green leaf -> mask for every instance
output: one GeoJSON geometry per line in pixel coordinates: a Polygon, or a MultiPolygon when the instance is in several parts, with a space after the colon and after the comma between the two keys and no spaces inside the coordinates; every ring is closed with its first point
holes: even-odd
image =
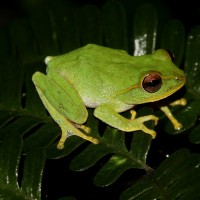
{"type": "Polygon", "coordinates": [[[40,7],[38,6],[31,14],[31,26],[34,32],[36,40],[38,46],[38,50],[41,55],[52,55],[58,52],[58,47],[54,31],[53,23],[51,20],[49,10],[48,8],[44,6],[40,7]]]}
{"type": "Polygon", "coordinates": [[[128,51],[128,45],[127,36],[128,38],[127,31],[127,23],[126,16],[124,8],[120,2],[119,1],[111,0],[112,1],[107,1],[103,8],[102,17],[103,30],[106,46],[108,46],[112,48],[123,49],[128,51]]]}
{"type": "MultiPolygon", "coordinates": [[[[126,134],[113,128],[107,127],[105,131],[103,136],[100,141],[100,144],[96,145],[91,144],[72,160],[70,167],[73,170],[80,171],[85,170],[94,165],[97,161],[101,159],[107,155],[112,155],[108,161],[99,171],[95,177],[94,181],[97,186],[108,186],[114,182],[128,169],[134,168],[143,169],[147,171],[151,171],[151,169],[146,163],[146,158],[150,146],[151,136],[145,134],[140,131],[134,133],[134,136],[131,145],[130,151],[129,152],[125,144],[125,137],[126,134]]],[[[146,114],[147,110],[145,109],[138,114],[140,115],[145,112],[146,114]]]]}
{"type": "Polygon", "coordinates": [[[169,120],[165,123],[165,129],[167,133],[174,134],[174,135],[182,133],[187,130],[194,126],[198,117],[199,111],[200,110],[199,103],[196,101],[189,101],[186,106],[172,109],[173,114],[177,120],[179,120],[182,124],[183,125],[182,129],[178,130],[175,130],[172,124],[169,120]]]}
{"type": "Polygon", "coordinates": [[[41,197],[41,185],[43,173],[43,171],[46,159],[45,153],[43,149],[41,148],[35,148],[30,151],[25,158],[25,162],[24,166],[22,184],[21,191],[29,197],[31,197],[34,199],[40,199],[41,197]],[[33,164],[34,162],[34,166],[33,164]]]}
{"type": "Polygon", "coordinates": [[[134,13],[133,30],[133,34],[134,42],[133,47],[134,51],[133,54],[134,56],[138,56],[151,53],[155,50],[157,33],[157,13],[154,7],[150,4],[144,4],[137,8],[135,14],[134,13]]]}
{"type": "Polygon", "coordinates": [[[8,56],[10,56],[12,53],[11,43],[9,35],[9,31],[6,28],[0,27],[0,57],[2,58],[8,56]]]}
{"type": "Polygon", "coordinates": [[[199,154],[191,154],[187,149],[183,149],[178,151],[173,154],[160,165],[153,173],[146,175],[135,184],[124,191],[121,196],[120,200],[127,199],[169,199],[173,200],[178,199],[196,199],[200,198],[200,194],[195,190],[200,187],[200,181],[199,183],[200,174],[200,170],[199,166],[200,162],[200,158],[199,154]]]}
{"type": "Polygon", "coordinates": [[[180,66],[183,56],[184,51],[185,39],[185,32],[183,24],[179,21],[177,20],[173,20],[171,21],[170,21],[165,25],[163,30],[162,33],[161,44],[161,48],[170,50],[174,56],[174,63],[178,66],[180,66]]]}
{"type": "Polygon", "coordinates": [[[200,26],[195,26],[197,27],[193,27],[188,36],[187,39],[186,57],[185,62],[185,72],[187,76],[187,81],[186,85],[188,90],[194,97],[199,99],[200,91],[200,86],[199,82],[200,70],[199,71],[200,65],[200,53],[199,49],[200,43],[200,26]]]}
{"type": "MultiPolygon", "coordinates": [[[[93,5],[81,6],[74,3],[67,3],[63,1],[42,1],[36,3],[33,9],[25,10],[22,18],[13,20],[8,26],[0,28],[0,137],[0,199],[40,199],[44,198],[41,194],[53,199],[72,199],[74,194],[78,199],[86,197],[94,199],[102,195],[106,198],[112,199],[118,199],[113,192],[117,189],[117,194],[122,193],[121,199],[199,199],[199,154],[198,145],[200,140],[199,135],[199,123],[198,118],[200,114],[199,99],[199,35],[200,31],[199,26],[193,27],[187,35],[188,31],[179,20],[163,21],[163,13],[151,4],[141,4],[141,2],[109,0],[100,7],[93,5]],[[187,83],[182,93],[177,93],[177,97],[185,96],[188,101],[187,106],[172,109],[173,113],[183,125],[183,130],[174,133],[173,128],[162,115],[161,125],[157,131],[159,136],[153,142],[150,136],[139,131],[132,133],[124,133],[108,126],[93,117],[93,110],[89,110],[89,117],[86,125],[92,128],[92,135],[100,139],[100,144],[94,145],[76,136],[72,136],[67,139],[64,150],[59,151],[56,146],[60,136],[60,129],[47,113],[36,91],[31,79],[32,75],[35,71],[45,72],[46,66],[43,61],[45,56],[65,53],[87,43],[91,42],[117,48],[124,49],[136,55],[141,55],[152,52],[157,48],[167,48],[175,54],[175,63],[182,68],[184,63],[187,76],[187,83]],[[66,190],[61,191],[58,184],[53,184],[53,192],[55,196],[47,196],[51,189],[48,184],[52,184],[51,176],[47,177],[49,182],[46,186],[47,181],[42,182],[44,170],[54,169],[55,165],[59,165],[58,170],[62,169],[61,182],[68,186],[66,190]],[[191,151],[195,150],[198,154],[191,154],[186,150],[181,150],[173,154],[168,158],[162,156],[173,151],[174,142],[173,138],[180,139],[179,144],[174,149],[187,145],[191,151]],[[65,167],[61,166],[57,160],[51,161],[51,167],[45,159],[62,159],[67,161],[65,167]],[[94,183],[99,187],[106,186],[110,187],[100,189],[91,184],[91,170],[94,175],[94,183]],[[137,173],[139,169],[144,176],[131,177],[131,173],[137,173]],[[176,137],[171,134],[169,144],[165,132],[178,135],[176,137]],[[68,170],[68,162],[72,170],[85,172],[74,173],[68,170]],[[84,189],[79,185],[84,179],[84,189]],[[183,133],[185,137],[180,137],[178,133],[183,133]],[[188,41],[184,43],[186,36],[188,41]],[[107,194],[112,194],[111,198],[107,194]],[[61,195],[70,197],[61,197],[61,195]]],[[[135,107],[139,116],[155,114],[144,105],[135,107]]],[[[130,119],[130,114],[128,112],[121,114],[130,119]]],[[[153,129],[153,123],[144,124],[153,129]]]]}
{"type": "Polygon", "coordinates": [[[79,47],[80,45],[80,34],[77,16],[78,8],[75,6],[70,5],[65,2],[59,1],[50,1],[48,7],[49,13],[52,23],[52,28],[54,32],[54,36],[56,41],[56,45],[61,53],[66,53],[79,47]]]}
{"type": "Polygon", "coordinates": [[[29,20],[27,19],[20,19],[22,20],[17,20],[12,23],[10,27],[11,41],[12,39],[12,45],[14,45],[14,48],[16,52],[13,52],[17,55],[18,53],[22,54],[19,56],[24,57],[23,59],[27,60],[27,56],[33,56],[36,52],[35,43],[34,39],[35,40],[33,33],[31,29],[29,20]],[[26,44],[29,43],[29,45],[26,44]]]}
{"type": "MultiPolygon", "coordinates": [[[[41,187],[43,171],[46,159],[45,148],[53,142],[58,135],[58,132],[52,132],[57,136],[46,135],[43,141],[38,140],[37,134],[38,126],[43,126],[44,122],[52,122],[47,116],[44,106],[42,106],[31,81],[31,78],[34,68],[29,68],[35,58],[37,63],[40,58],[36,55],[36,51],[33,47],[34,45],[33,32],[31,31],[29,20],[16,20],[11,25],[9,31],[11,38],[10,43],[6,43],[6,45],[11,46],[13,51],[8,55],[1,57],[0,78],[1,89],[0,90],[0,173],[0,199],[41,199],[41,187]],[[41,144],[41,148],[39,148],[38,144],[41,144]],[[22,155],[24,151],[27,155],[22,155]]],[[[41,134],[47,130],[43,130],[41,134]]],[[[2,36],[6,37],[3,33],[2,36]]]]}
{"type": "Polygon", "coordinates": [[[1,83],[0,94],[0,106],[2,107],[19,108],[17,109],[21,108],[21,97],[22,81],[22,77],[23,75],[21,71],[20,67],[17,62],[17,59],[13,58],[3,59],[1,59],[0,62],[1,67],[0,68],[0,80],[2,84],[1,83]]]}
{"type": "Polygon", "coordinates": [[[80,9],[78,17],[78,31],[80,35],[81,45],[84,45],[92,43],[102,45],[103,37],[102,31],[101,14],[100,10],[99,10],[96,6],[88,5],[81,8],[80,9]]]}
{"type": "Polygon", "coordinates": [[[18,179],[18,173],[22,150],[22,136],[26,133],[32,128],[38,124],[38,120],[36,118],[34,121],[32,117],[20,117],[12,123],[4,128],[1,132],[3,135],[2,143],[0,147],[0,193],[4,198],[9,199],[18,199],[19,195],[21,199],[25,199],[29,197],[36,198],[40,198],[42,172],[44,165],[44,160],[38,160],[38,153],[34,159],[33,155],[28,154],[25,159],[25,170],[24,175],[22,179],[22,190],[20,189],[18,179]],[[29,173],[31,169],[34,173],[31,178],[29,173]],[[32,177],[35,180],[31,181],[32,177]],[[39,174],[36,176],[37,172],[39,174]]]}
{"type": "MultiPolygon", "coordinates": [[[[54,145],[51,145],[48,147],[46,155],[47,155],[47,158],[53,159],[57,159],[62,158],[70,154],[76,149],[80,146],[85,142],[84,140],[76,136],[72,136],[68,138],[67,139],[65,143],[65,147],[62,151],[57,149],[57,145],[58,141],[57,141],[52,144],[54,145]]],[[[55,141],[55,136],[53,139],[51,133],[48,132],[49,136],[49,139],[51,136],[51,140],[53,140],[55,141]]],[[[54,136],[56,134],[54,133],[59,133],[57,132],[53,132],[54,136]]],[[[38,134],[38,138],[40,135],[41,134],[38,134]]],[[[48,129],[49,131],[49,128],[48,129]]],[[[43,131],[42,132],[43,134],[43,131]]]]}
{"type": "Polygon", "coordinates": [[[193,127],[193,128],[190,133],[189,138],[192,143],[196,144],[200,144],[200,134],[199,133],[200,129],[200,125],[198,124],[197,126],[193,127]]]}
{"type": "MultiPolygon", "coordinates": [[[[145,163],[147,158],[148,152],[151,145],[152,136],[151,138],[151,136],[146,134],[141,131],[136,131],[138,132],[135,132],[133,136],[133,140],[131,144],[131,147],[130,152],[134,155],[135,159],[141,162],[145,163]]],[[[147,171],[150,169],[146,168],[147,171]]],[[[153,128],[153,126],[150,127],[153,128]]]]}

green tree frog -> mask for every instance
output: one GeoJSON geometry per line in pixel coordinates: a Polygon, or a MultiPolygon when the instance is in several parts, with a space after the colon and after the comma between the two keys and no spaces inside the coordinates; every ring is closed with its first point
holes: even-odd
{"type": "MultiPolygon", "coordinates": [[[[146,127],[143,123],[152,119],[157,125],[158,117],[151,115],[144,116],[136,118],[136,112],[131,110],[131,119],[124,118],[120,113],[131,109],[136,105],[160,100],[169,96],[181,88],[185,83],[186,78],[183,71],[174,65],[167,51],[160,49],[151,54],[133,57],[123,50],[113,49],[93,44],[89,44],[66,54],[53,57],[50,56],[46,57],[45,62],[47,65],[47,75],[36,71],[33,76],[33,82],[42,101],[51,116],[60,127],[62,132],[61,138],[57,146],[58,150],[64,148],[64,143],[67,138],[72,135],[76,135],[95,144],[99,144],[99,139],[95,138],[88,134],[91,128],[83,126],[88,117],[88,113],[86,107],[94,108],[94,116],[109,125],[125,132],[129,132],[141,130],[155,138],[156,132],[146,127]]],[[[175,129],[180,129],[181,125],[173,116],[167,106],[160,108],[167,115],[174,125],[175,129]]],[[[176,104],[185,104],[184,100],[173,103],[176,104]]]]}

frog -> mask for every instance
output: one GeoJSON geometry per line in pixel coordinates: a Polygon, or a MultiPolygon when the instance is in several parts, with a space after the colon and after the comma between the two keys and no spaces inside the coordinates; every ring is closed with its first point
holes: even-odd
{"type": "MultiPolygon", "coordinates": [[[[64,54],[46,57],[45,62],[47,66],[46,70],[46,74],[37,71],[33,74],[32,79],[39,96],[49,114],[59,126],[61,130],[61,137],[57,145],[57,149],[63,149],[66,139],[74,134],[94,144],[101,142],[99,138],[94,137],[90,134],[91,128],[85,125],[88,118],[88,109],[94,109],[94,117],[110,126],[123,132],[133,132],[138,130],[151,135],[153,140],[156,136],[156,131],[145,126],[145,122],[153,121],[156,126],[158,122],[158,117],[153,114],[139,117],[136,117],[137,113],[133,108],[138,105],[159,101],[170,96],[183,87],[186,81],[186,77],[183,70],[174,64],[172,57],[165,49],[158,49],[150,54],[135,56],[130,55],[127,51],[94,44],[87,44],[64,54]],[[122,113],[130,109],[130,118],[123,117],[122,113]]],[[[183,126],[173,115],[167,105],[159,108],[167,115],[176,130],[180,130],[183,126]]],[[[182,98],[171,103],[171,105],[186,105],[186,99],[182,98]]]]}

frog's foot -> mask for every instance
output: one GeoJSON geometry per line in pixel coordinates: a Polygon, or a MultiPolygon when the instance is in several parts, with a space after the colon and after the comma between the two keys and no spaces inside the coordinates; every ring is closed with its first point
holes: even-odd
{"type": "Polygon", "coordinates": [[[135,110],[130,110],[131,116],[130,120],[136,120],[134,119],[138,120],[139,118],[142,123],[148,121],[153,120],[155,123],[155,127],[157,125],[158,121],[158,117],[157,117],[154,115],[150,115],[141,117],[136,119],[136,116],[137,114],[135,110]]]}
{"type": "Polygon", "coordinates": [[[165,114],[169,119],[173,125],[175,130],[180,130],[182,128],[182,124],[175,118],[167,106],[164,106],[160,108],[165,114]]]}
{"type": "Polygon", "coordinates": [[[148,128],[144,125],[144,121],[145,122],[152,120],[154,121],[155,125],[157,125],[158,121],[158,117],[154,116],[155,115],[150,115],[137,118],[135,118],[136,116],[136,112],[132,110],[131,111],[131,115],[132,115],[130,120],[132,121],[134,129],[133,127],[133,131],[138,130],[140,130],[146,133],[151,135],[153,139],[156,137],[156,133],[155,131],[148,128]]]}
{"type": "Polygon", "coordinates": [[[185,106],[187,104],[187,100],[184,98],[180,98],[182,99],[179,99],[171,103],[170,102],[170,106],[177,106],[175,105],[185,106]]]}
{"type": "Polygon", "coordinates": [[[74,125],[73,130],[74,131],[69,131],[65,129],[67,128],[62,128],[61,127],[62,133],[61,137],[57,146],[58,149],[62,149],[64,148],[64,144],[67,138],[73,135],[79,136],[80,137],[84,139],[93,143],[94,144],[98,144],[99,142],[100,141],[96,138],[86,135],[79,130],[78,128],[82,129],[83,130],[88,133],[92,130],[90,128],[83,125],[77,125],[80,127],[76,128],[74,125]]]}
{"type": "Polygon", "coordinates": [[[67,131],[66,133],[62,133],[61,137],[57,145],[57,149],[61,150],[62,149],[64,148],[64,144],[68,136],[69,138],[70,134],[69,135],[67,131]]]}
{"type": "Polygon", "coordinates": [[[84,125],[80,125],[76,124],[75,126],[80,129],[87,133],[90,133],[91,132],[91,128],[84,125]]]}
{"type": "Polygon", "coordinates": [[[131,116],[131,118],[129,119],[134,120],[136,118],[136,114],[137,114],[135,110],[130,110],[131,116]]]}
{"type": "Polygon", "coordinates": [[[145,122],[152,120],[154,121],[155,126],[157,125],[158,121],[158,117],[157,117],[154,115],[149,115],[141,117],[134,119],[134,121],[137,125],[138,123],[138,130],[140,130],[146,133],[151,135],[154,140],[156,136],[156,132],[155,131],[148,128],[144,125],[144,121],[145,122]]]}

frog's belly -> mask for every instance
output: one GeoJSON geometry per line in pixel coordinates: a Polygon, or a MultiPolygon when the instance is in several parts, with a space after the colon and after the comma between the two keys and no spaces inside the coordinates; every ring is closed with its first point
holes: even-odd
{"type": "Polygon", "coordinates": [[[117,104],[113,102],[105,101],[107,100],[103,101],[97,98],[94,100],[95,99],[91,99],[87,97],[83,97],[82,99],[83,99],[85,106],[91,108],[95,108],[100,105],[105,103],[108,104],[116,110],[117,113],[118,111],[118,113],[126,111],[134,107],[134,105],[131,105],[125,104],[121,102],[117,102],[117,104]],[[116,105],[118,106],[113,106],[116,105]]]}

